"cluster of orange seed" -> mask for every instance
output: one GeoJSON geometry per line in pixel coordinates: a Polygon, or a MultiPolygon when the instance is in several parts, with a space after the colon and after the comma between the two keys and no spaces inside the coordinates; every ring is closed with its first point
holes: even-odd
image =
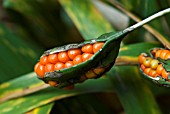
{"type": "Polygon", "coordinates": [[[170,72],[167,72],[163,66],[163,64],[158,61],[157,58],[160,58],[165,60],[170,59],[170,52],[169,50],[159,49],[153,49],[152,52],[151,52],[154,57],[154,58],[149,57],[147,56],[143,53],[139,55],[138,60],[138,61],[140,65],[140,67],[145,74],[149,76],[154,77],[160,76],[165,79],[168,80],[168,76],[170,75],[170,72]]]}
{"type": "MultiPolygon", "coordinates": [[[[66,68],[68,68],[72,66],[83,62],[87,60],[93,56],[96,52],[100,50],[104,43],[105,42],[99,42],[97,43],[91,44],[87,44],[80,48],[75,49],[71,49],[67,51],[55,53],[56,54],[52,54],[45,56],[41,57],[39,62],[34,66],[34,70],[37,75],[41,78],[43,78],[45,73],[47,72],[51,72],[56,70],[60,70],[66,68]]],[[[53,86],[57,85],[55,84],[57,83],[53,81],[49,81],[48,83],[53,86]]]]}
{"type": "Polygon", "coordinates": [[[151,53],[153,54],[155,58],[160,58],[164,60],[170,59],[170,51],[165,49],[153,49],[151,53]]]}

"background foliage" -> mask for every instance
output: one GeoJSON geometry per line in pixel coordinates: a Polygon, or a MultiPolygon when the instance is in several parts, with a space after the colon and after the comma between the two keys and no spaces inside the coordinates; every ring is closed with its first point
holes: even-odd
{"type": "Polygon", "coordinates": [[[136,23],[127,12],[129,12],[141,19],[143,19],[165,8],[169,7],[170,3],[168,0],[116,0],[118,1],[110,0],[58,0],[0,0],[0,48],[1,54],[0,58],[1,62],[0,73],[0,114],[23,113],[33,113],[46,114],[51,113],[68,114],[104,114],[102,113],[111,114],[145,114],[166,114],[170,112],[169,107],[170,94],[169,89],[159,87],[142,78],[137,65],[137,56],[142,52],[154,47],[163,47],[159,41],[157,35],[156,31],[165,39],[169,42],[170,32],[170,15],[167,15],[150,22],[149,25],[155,31],[152,33],[143,27],[129,34],[124,40],[120,49],[119,55],[113,68],[101,78],[96,80],[92,79],[81,84],[77,84],[74,90],[65,90],[53,88],[38,80],[33,70],[34,65],[45,50],[53,47],[75,42],[79,42],[95,38],[106,32],[117,31],[121,30],[135,23],[136,23]],[[117,7],[121,6],[125,11],[117,7]]]}

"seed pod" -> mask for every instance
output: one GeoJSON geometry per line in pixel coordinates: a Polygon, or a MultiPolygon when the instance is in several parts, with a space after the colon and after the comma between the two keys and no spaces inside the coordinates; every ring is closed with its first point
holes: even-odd
{"type": "Polygon", "coordinates": [[[55,82],[56,82],[57,87],[63,87],[71,85],[74,85],[74,83],[78,83],[85,79],[95,78],[99,78],[101,76],[112,67],[118,54],[119,49],[120,47],[120,43],[124,35],[123,34],[119,34],[120,36],[113,37],[114,33],[107,33],[103,35],[102,35],[97,39],[92,40],[83,42],[79,44],[70,44],[59,47],[45,51],[43,55],[41,56],[40,60],[41,60],[44,67],[47,63],[48,64],[45,71],[49,71],[50,72],[41,73],[41,76],[37,76],[45,82],[50,84],[51,85],[55,85],[54,81],[55,82]],[[90,46],[90,50],[88,53],[88,47],[85,46],[90,46]],[[58,58],[55,58],[57,54],[58,58]],[[51,69],[55,69],[52,72],[51,69]],[[82,78],[84,76],[87,78],[82,78]],[[94,53],[93,50],[93,46],[94,48],[94,53]],[[44,75],[43,77],[42,75],[43,73],[44,75]],[[69,61],[72,60],[74,61],[69,61]],[[50,65],[53,64],[55,65],[50,65]]]}
{"type": "Polygon", "coordinates": [[[145,78],[151,81],[160,86],[166,87],[170,87],[170,66],[169,68],[170,63],[170,59],[167,59],[166,56],[170,56],[167,54],[169,54],[169,50],[168,50],[161,48],[153,48],[155,49],[151,49],[150,53],[144,53],[140,54],[138,58],[140,69],[140,70],[145,78]]]}
{"type": "MultiPolygon", "coordinates": [[[[85,53],[89,51],[83,49],[82,54],[83,55],[76,56],[73,60],[74,65],[72,67],[59,70],[55,70],[54,72],[46,72],[44,76],[45,77],[41,79],[47,82],[50,80],[54,80],[59,84],[56,86],[61,87],[68,86],[78,82],[81,82],[81,76],[86,75],[87,79],[90,78],[98,78],[103,74],[113,65],[118,53],[121,40],[120,39],[116,40],[113,42],[112,40],[108,40],[107,37],[109,37],[110,34],[112,35],[113,33],[109,33],[104,35],[103,35],[97,39],[89,41],[86,41],[82,43],[78,44],[72,44],[46,51],[43,56],[47,56],[51,54],[58,53],[59,56],[61,52],[64,52],[75,49],[80,49],[84,46],[88,45],[92,45],[93,48],[93,44],[100,43],[104,43],[103,47],[97,52],[94,55],[93,51],[89,52],[91,53],[85,53]],[[99,72],[99,73],[92,76],[92,73],[93,69],[97,68],[98,67],[105,69],[103,72],[99,72]],[[77,59],[79,56],[83,56],[79,60],[77,59]],[[113,47],[112,45],[116,46],[114,48],[113,50],[112,47],[113,47]],[[78,64],[75,62],[79,62],[78,64]]],[[[61,60],[59,59],[58,59],[59,61],[61,60]]],[[[91,48],[89,49],[92,50],[91,48]]]]}

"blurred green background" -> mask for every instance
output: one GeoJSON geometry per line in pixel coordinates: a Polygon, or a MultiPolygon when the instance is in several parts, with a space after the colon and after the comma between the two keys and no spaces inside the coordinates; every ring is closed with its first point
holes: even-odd
{"type": "Polygon", "coordinates": [[[169,41],[170,33],[170,13],[149,23],[154,31],[152,34],[147,30],[143,28],[138,29],[126,36],[122,43],[122,46],[119,53],[118,60],[122,58],[128,58],[129,62],[135,62],[134,66],[121,61],[117,61],[113,68],[100,79],[92,79],[80,84],[77,84],[73,90],[66,90],[49,87],[41,81],[37,79],[36,75],[33,71],[34,64],[36,63],[43,52],[48,49],[66,44],[78,42],[95,38],[105,33],[113,31],[116,32],[136,23],[127,13],[128,11],[141,19],[143,19],[157,12],[170,6],[170,0],[96,0],[0,0],[0,65],[0,114],[30,114],[34,113],[45,114],[53,113],[66,114],[146,114],[166,114],[170,113],[170,89],[159,87],[148,81],[143,78],[139,71],[136,63],[138,55],[154,47],[163,47],[156,36],[156,31],[169,41]],[[126,12],[118,8],[120,5],[126,12]]]}

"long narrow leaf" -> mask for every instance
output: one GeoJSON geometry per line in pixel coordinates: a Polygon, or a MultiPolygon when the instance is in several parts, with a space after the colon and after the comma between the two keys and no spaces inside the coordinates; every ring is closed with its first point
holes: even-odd
{"type": "Polygon", "coordinates": [[[20,97],[16,99],[10,100],[1,104],[0,105],[0,113],[3,114],[19,113],[23,113],[28,111],[33,110],[33,109],[46,104],[49,103],[53,102],[56,100],[58,100],[64,98],[81,94],[86,93],[100,92],[104,91],[113,92],[113,87],[108,78],[102,78],[98,80],[92,80],[86,81],[86,82],[82,84],[78,84],[74,90],[64,90],[53,88],[48,88],[32,94],[28,96],[20,97]],[[92,84],[96,83],[95,86],[92,84]]]}
{"type": "Polygon", "coordinates": [[[96,8],[92,1],[90,0],[60,0],[61,5],[63,6],[65,10],[72,20],[78,29],[79,31],[86,40],[94,38],[102,34],[103,33],[114,31],[114,30],[109,23],[101,14],[96,8]],[[85,25],[87,26],[84,26],[85,25]]]}
{"type": "Polygon", "coordinates": [[[16,77],[21,75],[22,74],[32,71],[32,68],[35,63],[35,62],[39,55],[39,53],[41,49],[37,46],[35,46],[26,41],[25,41],[21,38],[17,36],[8,29],[8,27],[4,24],[0,24],[0,41],[1,55],[0,57],[1,61],[1,65],[3,65],[3,67],[1,67],[0,72],[1,77],[0,82],[1,83],[8,80],[16,77]]]}
{"type": "Polygon", "coordinates": [[[55,103],[50,103],[45,105],[44,105],[40,107],[36,108],[31,111],[30,111],[25,114],[50,114],[50,112],[54,104],[55,103]]]}
{"type": "Polygon", "coordinates": [[[151,114],[161,114],[161,112],[157,103],[155,100],[154,96],[150,90],[147,86],[144,79],[141,79],[139,71],[136,67],[122,66],[118,68],[113,68],[108,74],[113,82],[114,87],[115,87],[121,102],[127,114],[142,114],[146,113],[151,114]]]}

